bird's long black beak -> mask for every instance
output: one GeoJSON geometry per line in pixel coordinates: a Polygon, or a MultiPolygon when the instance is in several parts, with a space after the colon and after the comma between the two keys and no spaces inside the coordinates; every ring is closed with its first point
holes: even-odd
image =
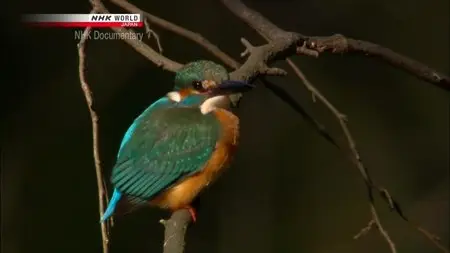
{"type": "Polygon", "coordinates": [[[213,93],[214,93],[218,95],[225,95],[229,94],[246,92],[256,87],[252,84],[248,83],[244,81],[232,80],[226,80],[221,83],[215,87],[213,93]]]}

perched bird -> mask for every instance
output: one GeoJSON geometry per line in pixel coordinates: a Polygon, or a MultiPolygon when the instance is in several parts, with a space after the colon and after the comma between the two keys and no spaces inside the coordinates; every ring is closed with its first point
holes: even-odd
{"type": "Polygon", "coordinates": [[[176,73],[174,90],[148,107],[141,115],[136,118],[123,137],[117,157],[116,163],[112,171],[111,182],[115,188],[107,209],[101,219],[102,223],[113,214],[119,201],[125,200],[134,205],[143,205],[147,204],[174,211],[185,208],[189,210],[195,222],[196,215],[191,203],[202,190],[217,178],[220,173],[228,166],[237,145],[237,140],[239,136],[239,119],[227,109],[230,104],[228,96],[234,93],[250,90],[253,86],[241,81],[231,81],[225,68],[210,61],[198,61],[188,64],[176,73]]]}

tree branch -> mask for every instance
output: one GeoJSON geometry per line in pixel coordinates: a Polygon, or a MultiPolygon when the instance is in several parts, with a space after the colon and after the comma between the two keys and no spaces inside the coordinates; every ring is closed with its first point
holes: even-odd
{"type": "MultiPolygon", "coordinates": [[[[124,41],[128,44],[138,52],[156,65],[156,66],[168,71],[175,72],[183,66],[183,65],[166,57],[152,49],[152,48],[141,41],[134,39],[126,38],[125,36],[124,41]]],[[[91,3],[96,10],[101,13],[105,13],[105,14],[109,13],[108,9],[104,6],[101,0],[92,0],[91,3]]],[[[135,34],[131,29],[112,27],[110,28],[117,33],[124,33],[135,34]]]]}
{"type": "MultiPolygon", "coordinates": [[[[78,46],[79,64],[79,77],[81,85],[88,107],[91,119],[92,126],[93,144],[93,152],[97,182],[98,192],[99,209],[99,213],[100,219],[104,213],[105,207],[108,203],[108,199],[107,192],[103,178],[103,176],[99,152],[98,124],[98,118],[97,114],[93,108],[93,102],[92,93],[88,84],[86,80],[85,73],[85,44],[89,34],[92,28],[88,27],[84,31],[81,39],[77,46],[78,46]]],[[[109,244],[107,224],[112,224],[113,223],[101,223],[101,227],[102,243],[103,253],[109,253],[108,244],[109,244]]]]}
{"type": "Polygon", "coordinates": [[[182,209],[174,212],[169,220],[160,220],[160,223],[164,225],[165,229],[163,249],[163,253],[183,253],[185,246],[185,236],[187,229],[189,225],[192,221],[192,217],[190,213],[186,209],[182,209]]]}
{"type": "Polygon", "coordinates": [[[131,13],[142,13],[148,21],[165,29],[188,39],[200,45],[223,62],[225,64],[234,69],[237,69],[240,65],[237,61],[223,51],[218,47],[209,41],[200,34],[194,32],[170,22],[166,20],[156,16],[144,11],[130,3],[124,0],[112,0],[110,1],[127,10],[131,13]]]}
{"type": "MultiPolygon", "coordinates": [[[[370,230],[375,225],[387,242],[392,252],[396,252],[395,244],[383,228],[378,216],[374,203],[373,190],[377,190],[386,201],[391,209],[396,211],[405,221],[411,222],[404,216],[398,204],[390,195],[386,189],[374,185],[367,170],[363,164],[347,125],[347,120],[344,114],[339,112],[307,79],[297,66],[286,57],[294,55],[305,55],[317,57],[322,52],[342,53],[357,52],[379,57],[394,66],[404,70],[415,76],[446,90],[450,90],[449,78],[414,60],[372,43],[346,38],[341,35],[335,35],[328,37],[312,37],[293,32],[284,31],[272,23],[259,13],[247,7],[240,0],[222,0],[223,4],[238,17],[253,28],[267,40],[267,44],[259,46],[254,46],[244,38],[240,39],[246,50],[241,54],[248,59],[241,65],[201,35],[143,11],[124,0],[110,0],[115,4],[133,13],[142,13],[148,21],[163,28],[193,41],[203,47],[227,65],[236,70],[230,73],[231,79],[253,81],[259,77],[267,75],[287,75],[285,70],[268,67],[274,61],[287,59],[288,63],[310,92],[333,113],[338,120],[346,138],[348,152],[347,154],[356,166],[366,182],[370,203],[370,211],[372,215],[369,225],[365,228],[355,237],[359,237],[370,230]]],[[[182,253],[184,250],[186,230],[191,221],[190,213],[185,210],[181,210],[173,213],[170,219],[166,221],[161,221],[165,227],[164,253],[182,253]]],[[[158,66],[167,71],[175,72],[184,65],[162,56],[162,49],[159,53],[141,41],[124,38],[125,42],[158,66]]],[[[80,41],[80,78],[92,118],[93,129],[94,155],[96,162],[97,179],[101,178],[100,162],[98,157],[97,116],[92,108],[92,99],[89,88],[82,73],[84,58],[83,46],[85,38],[80,41]]],[[[443,251],[448,252],[445,247],[439,244],[438,238],[420,227],[414,226],[420,231],[443,251]]],[[[99,0],[91,0],[94,9],[103,13],[110,13],[99,0]]],[[[108,243],[106,227],[102,227],[102,235],[104,239],[104,253],[108,243]]],[[[130,29],[120,28],[110,28],[117,33],[134,33],[130,29]]],[[[101,216],[103,212],[101,188],[99,183],[99,199],[101,216]]],[[[323,126],[318,131],[323,133],[323,126]]],[[[328,135],[327,139],[331,138],[332,144],[334,140],[328,135]]],[[[316,123],[316,128],[321,125],[316,123]]]]}
{"type": "Polygon", "coordinates": [[[446,75],[434,70],[419,62],[376,44],[369,42],[347,38],[342,35],[335,35],[327,37],[318,37],[306,36],[299,33],[286,32],[275,25],[259,13],[249,8],[238,0],[222,0],[225,6],[234,14],[254,29],[265,38],[273,42],[280,41],[284,38],[291,37],[294,33],[297,40],[297,45],[303,45],[297,49],[297,53],[302,54],[318,56],[321,52],[344,53],[351,52],[365,54],[363,55],[374,56],[386,61],[395,67],[399,68],[425,81],[435,85],[450,92],[450,78],[446,75]],[[315,51],[318,53],[312,53],[311,51],[315,51]]]}
{"type": "Polygon", "coordinates": [[[369,56],[377,57],[385,61],[393,66],[403,70],[417,77],[422,80],[433,84],[445,90],[450,91],[450,78],[442,73],[440,73],[421,63],[410,58],[397,53],[392,50],[370,42],[348,38],[339,34],[338,34],[327,37],[311,37],[306,40],[305,46],[320,53],[324,52],[339,53],[360,53],[369,56]]]}
{"type": "MultiPolygon", "coordinates": [[[[314,49],[320,42],[326,40],[313,39],[297,33],[287,32],[279,28],[257,12],[247,7],[240,0],[222,0],[225,6],[237,16],[254,29],[270,43],[253,49],[253,52],[257,52],[260,56],[248,60],[242,67],[234,72],[236,78],[242,78],[246,76],[251,79],[263,73],[261,70],[261,66],[280,56],[285,55],[295,46],[296,53],[303,52],[298,46],[301,41],[305,45],[309,45],[309,49],[314,49]],[[257,67],[249,68],[246,64],[251,61],[257,67]],[[279,51],[278,54],[267,48],[285,49],[279,51]],[[248,68],[241,73],[238,72],[245,67],[248,68]]],[[[338,120],[347,142],[350,151],[349,156],[358,169],[366,184],[367,188],[370,205],[370,210],[372,217],[370,224],[374,223],[388,244],[392,253],[396,253],[397,251],[394,243],[382,225],[378,214],[374,204],[373,189],[378,190],[388,203],[391,210],[395,210],[400,217],[406,221],[409,221],[402,212],[399,205],[390,195],[386,189],[374,185],[367,169],[364,165],[351,133],[347,125],[347,117],[341,113],[311,84],[300,70],[291,60],[287,59],[287,61],[296,74],[303,82],[306,88],[313,94],[313,98],[318,98],[335,116],[338,120]]],[[[417,62],[410,60],[404,60],[409,58],[397,54],[390,50],[382,48],[378,46],[377,50],[372,50],[372,52],[377,52],[392,64],[398,67],[414,71],[420,68],[421,72],[411,72],[419,77],[423,77],[424,73],[433,74],[437,72],[417,62]]],[[[439,243],[436,236],[428,236],[429,232],[424,233],[421,227],[416,228],[441,249],[448,253],[448,250],[439,243]]],[[[330,48],[336,48],[346,44],[340,43],[328,43],[330,48]]],[[[448,77],[440,76],[439,78],[448,84],[448,77]]],[[[370,48],[364,43],[365,47],[360,45],[359,50],[370,48]]],[[[434,84],[436,79],[424,79],[434,84]]],[[[318,48],[322,49],[321,53],[325,50],[323,46],[318,48]]],[[[438,85],[442,88],[446,86],[438,85]]]]}
{"type": "Polygon", "coordinates": [[[374,223],[378,228],[380,233],[384,238],[388,244],[390,248],[392,253],[396,253],[397,251],[394,243],[381,223],[379,216],[375,207],[373,195],[373,184],[367,169],[365,167],[360,157],[359,152],[356,148],[355,142],[347,125],[347,116],[343,114],[338,110],[324,97],[306,77],[298,67],[289,59],[287,59],[288,64],[289,64],[296,74],[302,81],[306,88],[312,93],[314,98],[316,98],[323,103],[330,112],[336,117],[347,140],[350,151],[349,158],[353,161],[366,182],[369,197],[370,209],[372,217],[370,224],[374,223]]]}

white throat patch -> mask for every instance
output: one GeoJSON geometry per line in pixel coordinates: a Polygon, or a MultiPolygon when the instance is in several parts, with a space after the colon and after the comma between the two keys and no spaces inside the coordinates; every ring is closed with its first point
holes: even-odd
{"type": "Polygon", "coordinates": [[[202,114],[207,114],[219,108],[228,109],[230,106],[230,101],[228,97],[226,96],[215,96],[206,100],[201,104],[200,109],[202,114]]]}
{"type": "Polygon", "coordinates": [[[178,103],[179,102],[181,101],[181,94],[180,96],[179,92],[174,91],[167,93],[167,95],[166,96],[171,100],[178,103]]]}

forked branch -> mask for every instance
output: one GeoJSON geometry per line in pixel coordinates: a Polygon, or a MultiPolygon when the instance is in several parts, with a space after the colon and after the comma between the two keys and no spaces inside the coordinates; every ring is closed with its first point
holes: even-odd
{"type": "Polygon", "coordinates": [[[142,13],[147,20],[151,23],[156,25],[164,29],[172,32],[188,39],[200,45],[223,62],[225,64],[234,69],[237,69],[240,65],[239,63],[223,51],[220,48],[209,41],[200,34],[194,32],[161,18],[147,12],[143,11],[137,7],[127,1],[123,0],[112,0],[110,1],[131,13],[142,13]]]}
{"type": "MultiPolygon", "coordinates": [[[[381,46],[368,42],[347,38],[342,35],[335,35],[327,37],[313,37],[294,32],[284,31],[257,12],[249,8],[238,0],[221,0],[226,7],[239,18],[253,28],[263,37],[267,40],[267,44],[255,46],[245,39],[240,39],[246,49],[241,56],[248,57],[242,65],[201,35],[146,12],[124,0],[110,0],[115,4],[133,13],[140,13],[145,16],[147,33],[149,29],[148,22],[191,40],[204,48],[234,70],[230,75],[232,79],[251,81],[266,75],[287,75],[285,70],[270,67],[271,63],[277,60],[286,60],[297,76],[301,79],[307,90],[313,94],[313,98],[323,103],[337,119],[346,138],[346,143],[342,145],[337,145],[335,140],[328,134],[323,135],[327,138],[348,156],[355,165],[365,181],[367,187],[370,206],[371,218],[368,224],[355,238],[359,237],[368,232],[371,228],[376,227],[388,244],[392,253],[397,253],[395,244],[383,227],[374,204],[373,191],[378,192],[386,201],[389,207],[406,221],[413,225],[445,253],[449,251],[439,243],[439,238],[420,227],[411,223],[402,212],[397,202],[392,198],[387,190],[374,184],[367,169],[364,165],[358,151],[354,140],[347,125],[347,117],[336,108],[315,87],[288,57],[296,55],[304,55],[316,57],[325,52],[338,53],[359,53],[380,58],[388,63],[444,90],[450,91],[450,81],[449,77],[428,67],[423,64],[381,46]]],[[[184,249],[186,231],[191,219],[187,211],[175,211],[169,220],[161,222],[165,227],[164,253],[182,253],[184,249]]],[[[102,179],[98,149],[98,118],[92,107],[92,97],[84,76],[84,39],[81,40],[79,49],[80,61],[80,80],[89,106],[93,127],[94,153],[99,189],[100,215],[102,215],[104,208],[104,190],[101,186],[102,179]]],[[[156,65],[167,71],[175,72],[184,65],[163,56],[158,36],[151,30],[158,43],[160,50],[156,51],[141,41],[124,38],[125,42],[156,65]]],[[[100,0],[91,0],[94,10],[103,13],[110,13],[100,0]]],[[[103,224],[102,230],[104,253],[108,252],[107,229],[103,224]]],[[[110,28],[119,33],[132,33],[132,30],[123,28],[110,28]]],[[[324,129],[313,120],[319,132],[323,133],[324,129]]],[[[88,28],[85,33],[89,32],[88,28]]]]}
{"type": "Polygon", "coordinates": [[[377,57],[400,69],[401,69],[425,81],[445,90],[450,91],[450,77],[406,56],[400,54],[392,50],[370,42],[348,38],[339,34],[321,37],[315,36],[308,36],[294,32],[288,32],[281,29],[259,13],[251,9],[245,5],[239,0],[221,0],[228,9],[273,44],[279,44],[283,39],[295,37],[297,45],[297,53],[317,57],[321,52],[342,53],[358,53],[367,56],[377,57]]]}
{"type": "MultiPolygon", "coordinates": [[[[321,38],[315,37],[309,37],[296,33],[284,31],[269,21],[259,13],[247,7],[240,0],[221,0],[235,15],[239,17],[269,42],[267,45],[261,46],[261,48],[271,44],[275,46],[283,41],[288,41],[293,38],[297,39],[296,49],[296,53],[300,53],[309,52],[305,55],[311,55],[311,50],[316,50],[317,54],[331,48],[333,52],[344,52],[352,47],[355,51],[368,53],[369,51],[374,55],[380,56],[393,65],[409,71],[419,77],[444,89],[448,88],[449,78],[441,74],[436,78],[437,72],[426,66],[394,52],[393,51],[374,44],[360,41],[356,42],[350,39],[348,41],[341,35],[336,36],[341,39],[339,43],[335,36],[321,38]]],[[[388,244],[392,253],[397,253],[395,244],[387,232],[383,227],[378,214],[374,201],[373,190],[378,191],[382,197],[386,200],[390,209],[396,211],[402,219],[409,222],[401,210],[399,205],[390,195],[386,189],[377,186],[373,183],[368,170],[363,163],[362,159],[356,147],[356,143],[347,125],[347,117],[322,95],[291,60],[287,58],[287,61],[295,73],[302,81],[308,91],[312,93],[313,97],[321,101],[337,119],[347,141],[347,155],[356,166],[365,181],[367,188],[371,214],[372,218],[370,224],[374,223],[385,240],[388,244]]],[[[445,252],[449,251],[439,243],[435,236],[428,236],[429,232],[424,233],[422,228],[416,226],[418,230],[445,252]]]]}
{"type": "Polygon", "coordinates": [[[374,43],[361,40],[352,39],[339,34],[336,34],[328,37],[311,37],[306,40],[305,45],[308,48],[316,51],[319,53],[325,52],[338,53],[356,53],[363,54],[370,57],[377,57],[385,61],[393,66],[403,70],[425,81],[433,84],[450,92],[450,81],[449,77],[432,69],[429,67],[417,61],[402,55],[388,48],[383,47],[374,43]]]}

